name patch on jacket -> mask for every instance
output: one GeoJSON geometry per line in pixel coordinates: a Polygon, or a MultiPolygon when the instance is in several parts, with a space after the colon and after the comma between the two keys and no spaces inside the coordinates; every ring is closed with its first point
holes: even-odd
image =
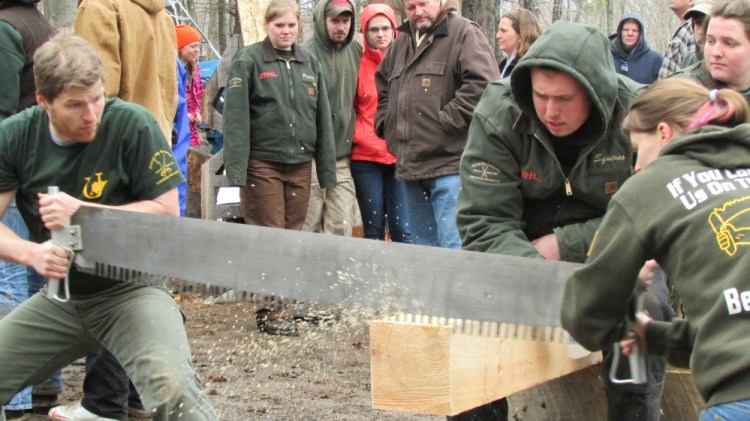
{"type": "Polygon", "coordinates": [[[593,163],[597,164],[604,165],[610,162],[617,162],[626,160],[626,155],[610,155],[598,154],[594,156],[593,163]]]}
{"type": "Polygon", "coordinates": [[[302,79],[305,80],[309,81],[313,83],[317,83],[317,78],[313,75],[309,75],[305,73],[302,73],[302,79]]]}
{"type": "Polygon", "coordinates": [[[268,78],[274,78],[278,77],[278,74],[274,71],[269,71],[265,72],[261,72],[259,75],[259,79],[262,80],[268,78]]]}

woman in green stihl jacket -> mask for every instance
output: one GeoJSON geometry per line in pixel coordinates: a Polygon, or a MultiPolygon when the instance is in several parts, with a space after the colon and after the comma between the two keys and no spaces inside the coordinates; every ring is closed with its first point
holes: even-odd
{"type": "Polygon", "coordinates": [[[311,161],[315,159],[321,187],[325,188],[335,186],[335,151],[330,110],[321,66],[318,61],[299,48],[295,42],[299,28],[299,8],[292,0],[273,0],[266,11],[264,26],[268,35],[263,41],[241,49],[233,59],[226,87],[224,112],[225,162],[228,179],[232,185],[241,186],[242,214],[247,224],[300,230],[304,222],[310,189],[311,161]]]}
{"type": "MultiPolygon", "coordinates": [[[[639,272],[645,261],[655,260],[666,273],[683,302],[686,318],[667,322],[654,321],[642,313],[637,314],[634,330],[648,354],[666,355],[673,364],[690,367],[697,387],[708,404],[700,420],[724,419],[729,420],[750,419],[750,276],[750,161],[750,127],[748,106],[742,95],[730,89],[709,90],[686,78],[668,78],[655,83],[634,103],[624,125],[638,154],[635,173],[613,197],[590,249],[586,265],[574,273],[566,285],[562,315],[563,326],[582,345],[591,350],[599,349],[621,340],[628,333],[624,322],[639,272]]],[[[623,341],[627,348],[633,341],[623,341]]]]}

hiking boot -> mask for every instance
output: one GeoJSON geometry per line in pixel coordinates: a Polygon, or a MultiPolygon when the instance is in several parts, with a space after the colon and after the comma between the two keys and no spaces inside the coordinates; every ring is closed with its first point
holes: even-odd
{"type": "Polygon", "coordinates": [[[259,331],[272,335],[290,336],[294,336],[298,334],[298,327],[290,314],[280,311],[272,311],[268,309],[261,309],[256,314],[256,320],[259,331]]]}
{"type": "Polygon", "coordinates": [[[27,419],[28,417],[28,413],[24,410],[5,410],[5,417],[6,421],[22,421],[27,419]]]}
{"type": "Polygon", "coordinates": [[[49,411],[48,416],[51,420],[84,421],[118,421],[118,420],[99,416],[87,410],[79,403],[54,407],[49,411]]]}

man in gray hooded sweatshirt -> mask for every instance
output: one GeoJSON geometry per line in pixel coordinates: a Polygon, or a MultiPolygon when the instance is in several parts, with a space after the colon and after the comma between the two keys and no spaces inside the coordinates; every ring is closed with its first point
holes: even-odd
{"type": "Polygon", "coordinates": [[[356,200],[354,183],[351,175],[350,164],[355,117],[353,106],[362,47],[353,41],[356,15],[353,5],[349,0],[321,0],[315,8],[313,22],[314,29],[313,36],[301,45],[321,63],[324,71],[327,93],[331,109],[336,150],[336,187],[321,190],[314,167],[312,173],[310,198],[306,220],[302,230],[347,236],[352,236],[352,217],[356,200]]]}

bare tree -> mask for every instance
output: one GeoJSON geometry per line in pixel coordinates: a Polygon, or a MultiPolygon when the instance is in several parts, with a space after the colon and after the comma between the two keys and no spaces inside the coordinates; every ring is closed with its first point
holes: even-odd
{"type": "Polygon", "coordinates": [[[77,0],[42,0],[42,12],[49,20],[53,26],[58,30],[68,28],[72,28],[77,6],[77,0]]]}

